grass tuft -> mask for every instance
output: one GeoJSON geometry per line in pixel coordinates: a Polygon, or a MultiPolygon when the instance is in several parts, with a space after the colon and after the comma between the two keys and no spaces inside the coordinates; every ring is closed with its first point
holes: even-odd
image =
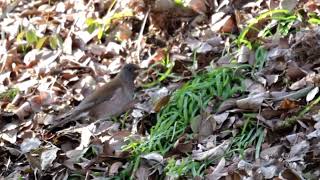
{"type": "MultiPolygon", "coordinates": [[[[140,155],[152,152],[157,152],[164,155],[172,148],[175,141],[184,133],[186,128],[190,125],[190,121],[198,115],[202,109],[207,107],[208,103],[215,98],[217,101],[216,108],[224,100],[238,93],[240,93],[244,90],[243,85],[243,78],[240,74],[237,68],[227,67],[221,67],[208,72],[197,75],[194,79],[187,83],[173,94],[167,106],[162,109],[157,115],[157,123],[151,130],[150,136],[148,140],[141,142],[132,142],[124,148],[127,150],[131,150],[133,157],[133,173],[139,164],[140,155]]],[[[174,171],[185,173],[182,164],[180,168],[176,169],[168,168],[174,171]]],[[[193,163],[191,167],[201,167],[193,163]]],[[[186,168],[190,170],[196,168],[186,168]]],[[[169,163],[168,166],[173,165],[169,163]]]]}

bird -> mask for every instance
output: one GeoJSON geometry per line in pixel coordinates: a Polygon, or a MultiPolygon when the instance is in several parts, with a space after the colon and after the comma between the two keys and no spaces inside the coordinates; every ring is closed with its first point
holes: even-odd
{"type": "Polygon", "coordinates": [[[119,73],[109,82],[98,88],[91,94],[84,99],[80,104],[70,111],[54,119],[53,124],[49,129],[51,130],[58,127],[61,127],[68,122],[75,121],[87,116],[94,118],[96,120],[107,119],[113,116],[117,116],[123,113],[131,107],[134,98],[134,94],[135,86],[134,81],[138,75],[140,70],[139,66],[135,64],[125,64],[121,69],[119,73]]]}

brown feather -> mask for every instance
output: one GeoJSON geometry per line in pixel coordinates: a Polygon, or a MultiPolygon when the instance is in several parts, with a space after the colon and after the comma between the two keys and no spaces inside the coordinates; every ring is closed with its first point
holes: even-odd
{"type": "Polygon", "coordinates": [[[118,75],[108,83],[98,88],[91,94],[84,99],[79,105],[69,112],[60,116],[55,119],[55,123],[50,129],[57,127],[60,127],[69,122],[74,121],[80,119],[82,114],[86,113],[95,118],[108,117],[120,114],[127,109],[127,105],[133,100],[134,90],[134,80],[137,75],[136,71],[138,68],[138,66],[131,64],[126,64],[122,69],[118,75]]]}

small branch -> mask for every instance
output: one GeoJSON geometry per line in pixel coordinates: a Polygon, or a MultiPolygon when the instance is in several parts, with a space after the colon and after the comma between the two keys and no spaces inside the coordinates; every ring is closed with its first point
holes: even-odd
{"type": "Polygon", "coordinates": [[[137,51],[136,52],[137,59],[139,64],[140,64],[140,58],[141,44],[143,37],[143,32],[145,28],[146,22],[150,12],[150,7],[146,14],[143,21],[139,34],[139,36],[136,42],[137,51]]]}

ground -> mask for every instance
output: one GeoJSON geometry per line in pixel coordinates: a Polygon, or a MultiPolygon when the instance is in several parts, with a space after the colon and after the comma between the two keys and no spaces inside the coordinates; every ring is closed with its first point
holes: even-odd
{"type": "MultiPolygon", "coordinates": [[[[316,1],[274,0],[266,1],[240,0],[236,1],[220,0],[193,0],[189,1],[169,0],[105,0],[66,0],[62,1],[50,0],[27,1],[23,0],[1,0],[0,5],[0,103],[1,107],[0,122],[0,179],[149,179],[305,179],[319,179],[320,135],[320,95],[319,91],[320,79],[320,16],[320,3],[316,1]],[[135,80],[134,100],[122,114],[97,123],[94,118],[87,115],[63,125],[58,119],[72,110],[97,89],[113,80],[123,65],[131,63],[140,66],[140,73],[135,80]],[[60,123],[60,127],[51,129],[52,125],[60,123]]],[[[99,108],[102,113],[108,109],[99,108]]]]}

